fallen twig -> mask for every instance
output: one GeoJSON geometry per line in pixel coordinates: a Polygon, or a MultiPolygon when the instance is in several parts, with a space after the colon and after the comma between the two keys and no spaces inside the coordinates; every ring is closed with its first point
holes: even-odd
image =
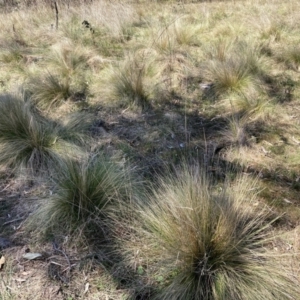
{"type": "Polygon", "coordinates": [[[24,219],[24,217],[20,217],[22,218],[19,218],[5,222],[3,225],[7,225],[13,223],[24,219]]]}
{"type": "Polygon", "coordinates": [[[69,267],[69,270],[71,270],[72,266],[69,259],[67,255],[63,250],[59,249],[55,242],[53,242],[53,249],[58,252],[62,253],[66,259],[67,262],[69,267]]]}

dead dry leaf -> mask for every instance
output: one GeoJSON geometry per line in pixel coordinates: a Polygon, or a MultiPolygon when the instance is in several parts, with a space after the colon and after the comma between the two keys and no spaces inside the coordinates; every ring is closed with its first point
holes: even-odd
{"type": "Polygon", "coordinates": [[[24,253],[26,254],[22,255],[22,257],[28,260],[40,259],[44,256],[40,253],[24,253]]]}
{"type": "Polygon", "coordinates": [[[292,202],[292,201],[289,200],[285,198],[284,197],[283,201],[289,204],[293,203],[292,202]]]}
{"type": "Polygon", "coordinates": [[[5,258],[3,255],[0,260],[0,271],[5,263],[5,258]]]}
{"type": "Polygon", "coordinates": [[[85,286],[84,294],[86,294],[88,292],[89,288],[89,283],[86,283],[85,286]]]}
{"type": "Polygon", "coordinates": [[[14,280],[20,283],[27,281],[25,280],[27,279],[19,278],[14,278],[14,280]]]}

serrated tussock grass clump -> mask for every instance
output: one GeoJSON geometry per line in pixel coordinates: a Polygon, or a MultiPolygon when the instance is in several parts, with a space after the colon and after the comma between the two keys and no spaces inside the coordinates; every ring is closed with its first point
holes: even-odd
{"type": "Polygon", "coordinates": [[[198,169],[190,169],[185,167],[182,172],[177,173],[175,177],[170,177],[159,180],[157,185],[143,203],[135,208],[136,215],[130,222],[131,238],[121,237],[121,248],[125,257],[124,263],[130,266],[147,277],[148,283],[152,282],[157,293],[150,299],[181,299],[210,300],[229,299],[250,300],[297,299],[299,295],[299,286],[285,272],[268,248],[272,234],[272,219],[266,209],[255,210],[253,205],[257,199],[253,189],[254,185],[249,183],[246,178],[238,177],[235,183],[221,187],[214,186],[209,181],[198,169]]]}
{"type": "Polygon", "coordinates": [[[131,179],[131,175],[126,167],[121,166],[101,154],[80,160],[66,160],[55,167],[55,171],[53,176],[54,186],[54,193],[40,208],[32,217],[28,224],[30,229],[34,228],[47,235],[52,234],[69,234],[74,236],[80,232],[92,232],[100,239],[103,237],[102,232],[110,212],[116,211],[116,214],[120,213],[120,208],[125,204],[130,202],[132,184],[131,179]],[[35,224],[39,224],[37,228],[35,224]]]}
{"type": "Polygon", "coordinates": [[[300,61],[300,47],[297,45],[291,45],[293,46],[284,47],[286,48],[282,50],[277,53],[277,56],[280,61],[284,61],[286,65],[290,68],[294,70],[299,71],[300,61]]]}
{"type": "Polygon", "coordinates": [[[85,146],[89,144],[90,138],[88,134],[91,129],[92,125],[94,121],[94,116],[90,114],[78,112],[67,115],[61,120],[56,121],[60,127],[59,132],[61,139],[70,142],[74,143],[80,146],[85,146]]]}
{"type": "Polygon", "coordinates": [[[48,72],[48,73],[38,76],[30,78],[28,89],[31,94],[31,100],[42,109],[49,109],[54,106],[58,106],[69,100],[74,102],[79,101],[85,101],[88,91],[88,85],[86,81],[79,77],[63,77],[58,74],[48,72]]]}
{"type": "Polygon", "coordinates": [[[82,18],[81,18],[77,15],[72,15],[67,21],[63,23],[61,27],[62,35],[77,44],[81,44],[86,46],[90,46],[94,45],[95,37],[99,35],[94,33],[90,30],[86,30],[85,26],[83,26],[82,22],[86,19],[82,18]]]}
{"type": "Polygon", "coordinates": [[[54,161],[61,158],[60,156],[64,157],[76,155],[80,152],[78,147],[67,141],[66,135],[63,127],[57,123],[48,120],[35,113],[31,107],[30,104],[10,95],[0,95],[0,164],[16,169],[20,167],[24,167],[34,171],[38,171],[48,167],[54,161]],[[62,131],[65,135],[62,139],[62,131]]]}
{"type": "Polygon", "coordinates": [[[79,73],[81,73],[88,68],[87,60],[92,56],[92,52],[89,51],[80,46],[76,46],[69,42],[64,43],[60,43],[53,46],[51,50],[52,50],[49,56],[46,60],[50,66],[55,68],[55,69],[61,76],[66,77],[70,77],[79,73]]]}
{"type": "Polygon", "coordinates": [[[214,89],[216,94],[219,95],[230,92],[243,92],[250,88],[255,88],[259,90],[262,83],[263,67],[262,61],[259,56],[259,51],[255,48],[253,49],[246,43],[241,42],[229,43],[225,41],[220,41],[208,51],[207,56],[208,59],[204,65],[205,78],[214,83],[214,89]]]}
{"type": "Polygon", "coordinates": [[[16,44],[14,44],[7,46],[6,49],[2,50],[0,56],[0,62],[4,63],[5,64],[19,63],[23,58],[24,52],[25,52],[20,46],[16,44]]]}
{"type": "Polygon", "coordinates": [[[167,26],[162,28],[157,32],[155,32],[153,40],[153,45],[152,47],[159,53],[163,55],[170,55],[171,53],[175,52],[175,49],[178,49],[178,45],[176,40],[176,36],[174,32],[167,26]]]}
{"type": "Polygon", "coordinates": [[[225,138],[226,142],[229,142],[234,145],[240,146],[244,146],[248,144],[247,137],[246,126],[246,122],[245,118],[231,117],[233,118],[228,119],[228,124],[226,128],[221,131],[222,136],[225,138]]]}
{"type": "Polygon", "coordinates": [[[255,24],[252,24],[252,26],[257,27],[260,34],[260,38],[265,40],[269,40],[273,42],[277,42],[280,41],[281,37],[286,26],[285,26],[284,22],[276,20],[275,18],[273,19],[269,16],[268,16],[264,13],[260,18],[259,20],[254,20],[255,24]]]}
{"type": "Polygon", "coordinates": [[[124,61],[117,66],[113,68],[110,77],[110,87],[112,98],[126,105],[134,105],[143,108],[150,106],[151,84],[151,80],[154,76],[153,75],[152,61],[151,57],[147,57],[147,54],[133,53],[135,54],[129,54],[124,61]]]}
{"type": "Polygon", "coordinates": [[[45,61],[47,66],[48,71],[40,74],[31,76],[28,83],[28,88],[32,95],[32,100],[43,109],[47,109],[53,106],[57,106],[68,100],[77,101],[85,101],[88,91],[88,73],[89,69],[88,62],[92,55],[90,51],[85,51],[79,47],[73,47],[71,43],[64,43],[52,47],[52,51],[51,52],[45,61]]]}
{"type": "Polygon", "coordinates": [[[272,102],[262,90],[258,90],[254,87],[250,88],[244,92],[234,92],[227,96],[222,102],[222,107],[226,109],[232,111],[232,113],[237,113],[242,115],[246,118],[250,118],[252,121],[256,119],[263,119],[267,118],[269,114],[274,108],[272,102]]]}
{"type": "Polygon", "coordinates": [[[60,78],[60,77],[50,73],[40,76],[31,78],[29,85],[29,90],[32,95],[31,98],[33,102],[37,104],[40,108],[44,109],[48,109],[52,106],[57,106],[68,100],[72,94],[70,83],[68,78],[66,79],[60,78]]]}
{"type": "Polygon", "coordinates": [[[179,45],[188,45],[193,46],[198,45],[201,43],[198,39],[198,34],[200,31],[201,27],[197,23],[193,22],[195,20],[191,20],[187,17],[175,21],[174,26],[174,32],[176,39],[176,40],[179,45]]]}

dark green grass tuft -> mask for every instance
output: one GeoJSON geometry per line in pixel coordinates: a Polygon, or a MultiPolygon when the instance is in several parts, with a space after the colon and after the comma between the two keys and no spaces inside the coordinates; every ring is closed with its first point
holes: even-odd
{"type": "MultiPolygon", "coordinates": [[[[43,169],[47,169],[54,161],[59,160],[63,157],[73,156],[77,156],[80,151],[78,147],[71,143],[72,137],[67,133],[67,129],[60,124],[47,120],[39,115],[31,108],[30,104],[10,95],[1,95],[0,100],[0,164],[15,169],[22,167],[33,170],[35,172],[43,169]]],[[[78,135],[83,132],[78,129],[78,135]]]]}
{"type": "Polygon", "coordinates": [[[95,240],[102,239],[105,232],[107,217],[108,214],[113,211],[120,213],[121,204],[130,202],[130,193],[132,186],[131,177],[129,171],[123,166],[118,165],[102,155],[97,155],[80,161],[68,160],[55,167],[56,172],[53,176],[55,190],[53,194],[29,220],[30,228],[34,227],[40,233],[45,233],[46,237],[52,235],[70,234],[74,238],[84,238],[85,234],[81,236],[81,233],[93,232],[95,240]]]}

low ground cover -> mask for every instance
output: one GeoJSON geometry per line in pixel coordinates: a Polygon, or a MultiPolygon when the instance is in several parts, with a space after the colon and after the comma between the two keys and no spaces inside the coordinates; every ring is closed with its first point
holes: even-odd
{"type": "Polygon", "coordinates": [[[299,95],[299,3],[295,1],[216,1],[206,2],[184,1],[46,1],[0,1],[0,187],[0,254],[7,260],[0,267],[0,299],[25,299],[32,295],[40,299],[297,299],[299,274],[299,171],[299,95]],[[26,252],[40,254],[39,260],[23,258],[26,252]],[[295,287],[287,291],[285,285],[295,287]]]}

